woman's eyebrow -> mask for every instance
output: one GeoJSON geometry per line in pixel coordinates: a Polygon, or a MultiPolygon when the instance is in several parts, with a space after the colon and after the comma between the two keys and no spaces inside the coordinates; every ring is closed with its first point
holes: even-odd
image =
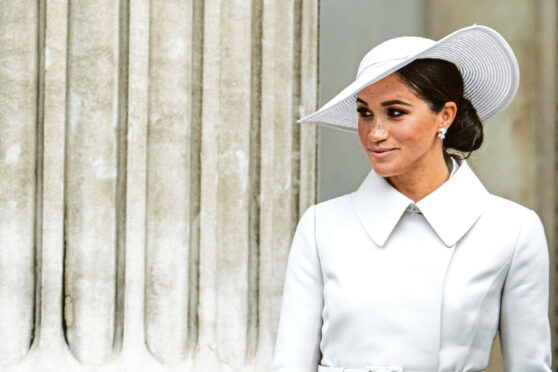
{"type": "Polygon", "coordinates": [[[391,101],[386,101],[381,103],[381,106],[387,106],[395,104],[399,104],[408,106],[412,106],[411,104],[403,101],[397,100],[389,100],[391,101]]]}
{"type": "Polygon", "coordinates": [[[366,106],[368,106],[368,103],[365,101],[357,97],[357,102],[359,102],[365,105],[366,106]]]}

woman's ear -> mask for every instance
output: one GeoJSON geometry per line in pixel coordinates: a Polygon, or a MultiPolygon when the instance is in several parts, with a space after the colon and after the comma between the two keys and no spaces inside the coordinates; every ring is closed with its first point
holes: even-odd
{"type": "Polygon", "coordinates": [[[448,129],[449,127],[453,122],[456,116],[457,112],[457,107],[455,103],[451,101],[447,102],[446,102],[439,114],[439,117],[441,121],[440,126],[441,127],[448,129]]]}

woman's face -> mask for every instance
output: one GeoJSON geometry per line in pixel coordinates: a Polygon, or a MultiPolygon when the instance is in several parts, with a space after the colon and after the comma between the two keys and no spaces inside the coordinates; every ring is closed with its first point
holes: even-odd
{"type": "Polygon", "coordinates": [[[443,164],[442,140],[437,137],[440,127],[448,128],[446,107],[439,113],[433,112],[425,101],[421,98],[403,82],[397,73],[393,73],[385,78],[365,88],[357,95],[358,131],[361,142],[376,173],[384,177],[400,176],[415,171],[422,173],[428,172],[431,168],[443,164]]]}

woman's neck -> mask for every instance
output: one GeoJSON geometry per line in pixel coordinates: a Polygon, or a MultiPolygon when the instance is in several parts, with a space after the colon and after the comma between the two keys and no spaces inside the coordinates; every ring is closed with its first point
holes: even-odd
{"type": "Polygon", "coordinates": [[[424,166],[417,166],[403,174],[386,178],[388,182],[400,192],[412,200],[416,203],[434,191],[449,179],[450,173],[443,156],[433,164],[431,162],[428,167],[424,166]]]}

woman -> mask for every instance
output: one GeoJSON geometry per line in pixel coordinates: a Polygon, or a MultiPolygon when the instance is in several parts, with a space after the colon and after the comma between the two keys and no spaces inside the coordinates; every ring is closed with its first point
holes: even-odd
{"type": "Polygon", "coordinates": [[[510,201],[489,194],[463,158],[480,146],[483,138],[482,122],[501,111],[511,102],[517,90],[519,73],[515,56],[501,35],[487,27],[474,26],[459,30],[437,42],[419,37],[405,37],[389,40],[372,49],[362,60],[356,80],[317,112],[301,120],[356,131],[374,169],[356,192],[310,207],[299,223],[290,252],[273,368],[274,372],[295,372],[481,371],[486,368],[493,340],[499,329],[506,372],[529,372],[550,371],[551,352],[548,316],[548,252],[542,224],[534,212],[510,201]]]}

